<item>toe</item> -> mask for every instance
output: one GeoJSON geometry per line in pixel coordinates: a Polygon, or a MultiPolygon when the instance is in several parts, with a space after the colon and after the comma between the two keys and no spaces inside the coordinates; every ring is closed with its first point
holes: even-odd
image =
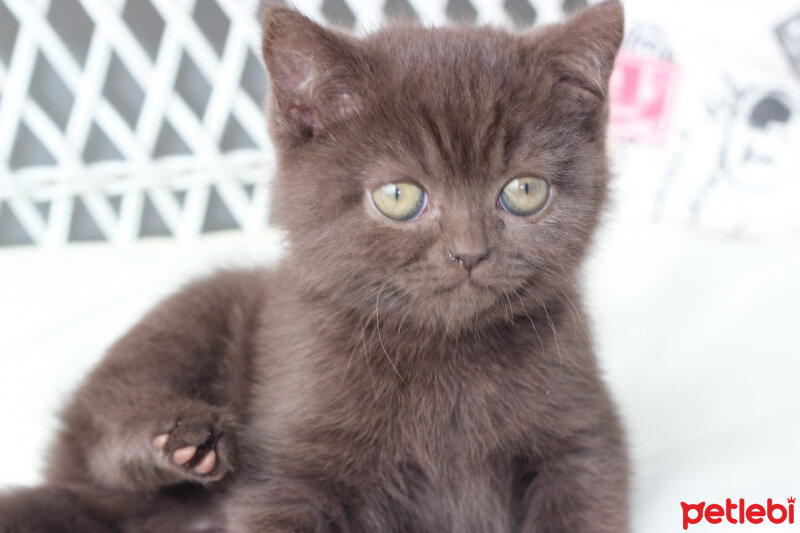
{"type": "Polygon", "coordinates": [[[186,446],[188,447],[179,448],[174,452],[172,457],[174,462],[179,465],[184,465],[190,461],[194,457],[197,450],[197,446],[186,446]]]}
{"type": "Polygon", "coordinates": [[[214,468],[216,464],[216,452],[212,450],[207,453],[199,463],[194,467],[194,471],[199,474],[205,475],[211,472],[214,468]]]}
{"type": "Polygon", "coordinates": [[[160,434],[156,436],[153,440],[153,445],[157,450],[162,451],[165,449],[169,439],[169,435],[165,433],[164,434],[160,434]]]}

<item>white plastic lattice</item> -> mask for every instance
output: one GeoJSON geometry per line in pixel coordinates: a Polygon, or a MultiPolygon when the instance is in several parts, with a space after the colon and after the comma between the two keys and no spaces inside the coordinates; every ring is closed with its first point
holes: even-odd
{"type": "Polygon", "coordinates": [[[254,17],[255,3],[220,0],[217,5],[231,23],[222,53],[219,57],[191,16],[197,2],[155,1],[151,4],[164,26],[156,56],[151,57],[123,19],[124,2],[109,0],[83,0],[81,5],[92,24],[92,33],[82,65],[56,31],[57,23],[47,17],[51,1],[8,0],[5,5],[20,25],[9,64],[0,68],[3,98],[0,108],[0,159],[3,163],[0,195],[33,242],[51,244],[68,241],[77,203],[86,210],[103,238],[115,241],[131,240],[139,235],[146,199],[154,207],[167,230],[179,238],[200,233],[212,188],[224,201],[237,224],[247,231],[265,224],[266,194],[261,178],[269,173],[268,144],[259,106],[239,85],[247,54],[258,52],[258,28],[254,17]],[[32,96],[31,82],[38,62],[45,61],[74,99],[63,127],[32,96]],[[113,56],[145,94],[135,123],[128,122],[103,93],[113,56]],[[184,53],[206,80],[214,80],[204,111],[199,116],[175,89],[175,81],[184,53]],[[29,130],[55,164],[12,169],[15,142],[20,142],[20,128],[29,130]],[[225,126],[232,117],[260,149],[226,154],[220,148],[225,126]],[[188,148],[186,155],[156,159],[158,138],[169,127],[188,148]],[[99,136],[121,156],[93,162],[87,154],[94,126],[99,136]],[[255,184],[252,195],[247,195],[244,184],[255,184]],[[173,191],[185,192],[183,201],[173,191]],[[40,211],[36,204],[48,206],[40,211]]]}
{"type": "MultiPolygon", "coordinates": [[[[55,245],[78,240],[104,240],[123,242],[150,235],[171,235],[183,239],[214,229],[239,227],[245,231],[257,231],[267,223],[268,191],[266,184],[274,163],[260,105],[265,84],[260,59],[258,18],[259,0],[5,0],[0,6],[0,157],[0,244],[27,243],[55,245]]],[[[435,24],[458,18],[501,24],[553,20],[582,2],[507,0],[311,0],[295,2],[298,8],[316,19],[338,22],[361,32],[376,27],[384,16],[397,13],[435,24]]]]}

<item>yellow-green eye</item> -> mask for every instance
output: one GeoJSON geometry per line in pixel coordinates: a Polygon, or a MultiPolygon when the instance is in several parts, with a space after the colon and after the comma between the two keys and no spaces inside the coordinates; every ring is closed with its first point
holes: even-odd
{"type": "Polygon", "coordinates": [[[500,195],[500,204],[507,211],[515,215],[524,216],[532,214],[536,212],[544,206],[547,201],[549,194],[549,185],[547,181],[536,177],[521,177],[509,181],[503,188],[500,195]]]}
{"type": "Polygon", "coordinates": [[[421,187],[409,182],[398,182],[386,184],[372,191],[372,198],[378,210],[386,216],[394,220],[401,221],[407,221],[415,218],[421,213],[425,206],[426,200],[426,193],[421,187]]]}

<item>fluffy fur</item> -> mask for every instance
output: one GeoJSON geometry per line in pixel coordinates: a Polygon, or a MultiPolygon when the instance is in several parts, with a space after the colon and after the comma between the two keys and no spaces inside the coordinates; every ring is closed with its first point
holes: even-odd
{"type": "Polygon", "coordinates": [[[0,497],[0,532],[226,531],[231,532],[450,532],[624,533],[627,529],[627,460],[620,423],[597,370],[575,277],[602,210],[608,179],[605,140],[608,80],[622,36],[622,7],[613,0],[584,11],[568,22],[517,35],[490,28],[393,25],[360,39],[318,26],[292,10],[274,7],[265,11],[263,51],[272,82],[268,115],[279,162],[273,208],[276,222],[288,230],[290,246],[284,262],[274,271],[229,271],[190,285],[157,307],[113,347],[63,411],[63,427],[50,457],[46,486],[0,497]],[[428,207],[415,221],[395,222],[384,217],[371,205],[369,192],[386,182],[412,180],[428,191],[428,207]],[[541,212],[524,218],[504,211],[497,200],[504,183],[521,175],[535,175],[550,182],[550,200],[541,212]],[[451,260],[451,254],[478,254],[485,259],[470,269],[451,260]]]}

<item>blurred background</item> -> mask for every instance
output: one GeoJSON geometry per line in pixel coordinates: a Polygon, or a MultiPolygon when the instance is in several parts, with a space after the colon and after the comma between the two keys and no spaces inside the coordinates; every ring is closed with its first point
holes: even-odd
{"type": "MultiPolygon", "coordinates": [[[[635,532],[682,531],[680,503],[744,497],[757,502],[800,495],[799,427],[800,391],[800,102],[800,0],[688,1],[626,0],[626,37],[611,83],[611,147],[615,177],[612,205],[583,276],[601,363],[628,426],[635,469],[633,511],[635,532]]],[[[6,437],[0,443],[0,487],[37,483],[58,407],[110,343],[159,299],[189,279],[218,267],[271,262],[281,255],[282,232],[269,225],[269,181],[275,165],[261,109],[267,85],[259,51],[258,0],[3,0],[0,4],[0,416],[6,437]]],[[[500,25],[521,31],[527,26],[558,21],[587,3],[581,0],[307,0],[294,4],[311,17],[364,33],[388,17],[412,18],[429,25],[460,21],[500,25]]]]}

